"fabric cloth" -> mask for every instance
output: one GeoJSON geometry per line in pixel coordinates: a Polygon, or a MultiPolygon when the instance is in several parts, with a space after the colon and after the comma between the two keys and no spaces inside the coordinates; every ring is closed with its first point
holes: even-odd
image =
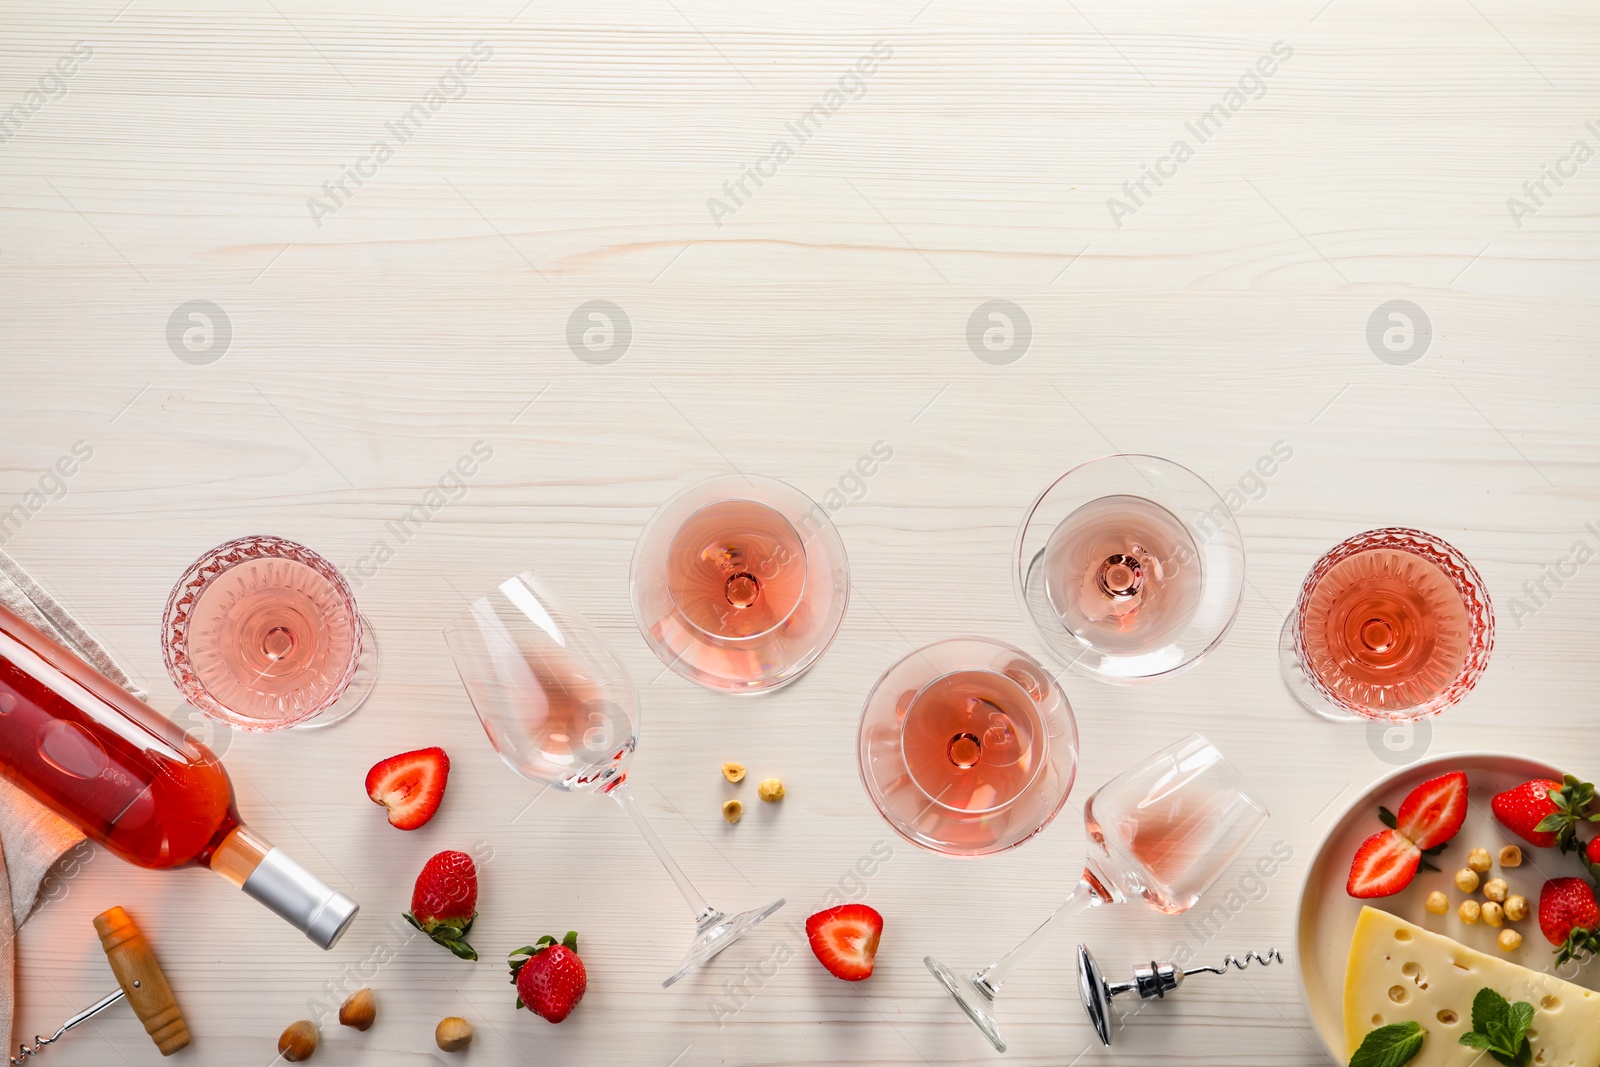
{"type": "MultiPolygon", "coordinates": [[[[37,903],[44,878],[64,854],[85,840],[81,832],[12,784],[0,778],[0,1030],[6,1037],[6,1048],[15,1048],[10,1039],[15,1005],[15,931],[25,922],[37,903]]],[[[145,697],[103,647],[7,554],[0,550],[0,603],[81,657],[141,699],[145,697]]]]}

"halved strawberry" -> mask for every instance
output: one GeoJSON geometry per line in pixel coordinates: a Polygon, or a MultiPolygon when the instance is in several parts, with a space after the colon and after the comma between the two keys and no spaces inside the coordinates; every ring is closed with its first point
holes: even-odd
{"type": "Polygon", "coordinates": [[[874,909],[862,903],[840,905],[812,915],[806,920],[806,930],[811,949],[825,968],[835,977],[848,981],[860,981],[870,976],[883,927],[883,917],[874,909]]]}
{"type": "Polygon", "coordinates": [[[370,769],[365,780],[367,794],[371,800],[386,807],[390,824],[403,830],[413,830],[425,824],[437,811],[446,786],[450,765],[448,756],[442,748],[433,747],[395,755],[379,762],[370,769]]]}
{"type": "Polygon", "coordinates": [[[1461,829],[1468,810],[1468,780],[1464,772],[1453,772],[1422,783],[1406,797],[1398,812],[1396,829],[1422,850],[1432,849],[1452,839],[1461,829]]]}
{"type": "Polygon", "coordinates": [[[1397,830],[1385,830],[1371,836],[1358,848],[1347,883],[1347,891],[1350,896],[1363,899],[1393,895],[1407,887],[1416,876],[1422,857],[1422,850],[1397,830]]]}

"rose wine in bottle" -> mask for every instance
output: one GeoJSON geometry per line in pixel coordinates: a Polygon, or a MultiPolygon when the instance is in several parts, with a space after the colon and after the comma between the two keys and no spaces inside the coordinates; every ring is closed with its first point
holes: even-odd
{"type": "Polygon", "coordinates": [[[0,605],[0,773],[122,859],[153,870],[200,864],[219,872],[324,948],[331,948],[354,918],[358,905],[321,882],[240,822],[229,777],[213,753],[184,734],[177,726],[8,609],[0,605]]]}

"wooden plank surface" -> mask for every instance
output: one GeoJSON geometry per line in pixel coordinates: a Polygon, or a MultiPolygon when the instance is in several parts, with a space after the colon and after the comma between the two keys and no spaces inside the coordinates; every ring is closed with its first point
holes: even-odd
{"type": "MultiPolygon", "coordinates": [[[[778,3],[484,3],[120,0],[66,6],[17,0],[0,13],[0,117],[18,105],[0,155],[0,511],[20,501],[77,441],[94,453],[4,544],[114,648],[163,709],[187,718],[161,669],[156,626],[172,581],[206,547],[247,532],[295,537],[352,570],[474,441],[494,452],[462,492],[358,588],[383,653],[372,704],[335,731],[218,738],[248,821],[363,902],[363,920],[334,952],[322,954],[207,872],[141,873],[94,853],[20,933],[18,1034],[46,1031],[112,985],[88,919],[113,903],[131,910],[159,952],[195,1036],[188,1063],[267,1065],[280,1029],[375,957],[380,1023],[367,1033],[325,1030],[321,1063],[434,1063],[433,1023],[459,1013],[479,1026],[469,1063],[970,1064],[994,1059],[923,972],[924,953],[977,965],[1033,928],[1073,882],[1084,844],[1076,804],[1026,848],[973,863],[923,853],[893,837],[858,785],[853,744],[861,701],[880,671],[915,645],[960,632],[1034,646],[1006,581],[1015,528],[1032,496],[1070,465],[1119,449],[1167,455],[1241,494],[1251,581],[1236,630],[1198,670],[1161,684],[1121,690],[1066,676],[1084,742],[1076,800],[1158,743],[1201,728],[1246,770],[1275,815],[1225,885],[1281,840],[1294,856],[1212,937],[1134,906],[1088,916],[1028,963],[1004,994],[1012,1063],[1321,1064],[1288,968],[1199,984],[1132,1021],[1109,1053],[1092,1046],[1072,991],[1071,942],[1082,937],[1116,970],[1191,940],[1205,954],[1287,945],[1300,872],[1340,801],[1391,766],[1365,731],[1316,721],[1295,707],[1277,676],[1276,633],[1307,565],[1333,541],[1376,524],[1416,524],[1458,544],[1488,579],[1501,624],[1492,667],[1469,700],[1433,725],[1430,751],[1493,747],[1595,766],[1598,576],[1585,566],[1539,604],[1524,591],[1597,520],[1597,164],[1572,149],[1600,150],[1600,25],[1589,6],[1551,0],[1180,4],[778,3]],[[688,932],[671,885],[618,811],[593,798],[537,795],[495,759],[458,685],[439,631],[463,596],[526,566],[541,569],[614,640],[646,695],[637,776],[643,803],[704,893],[727,909],[787,896],[783,921],[672,991],[657,988],[688,932]],[[651,511],[676,489],[731,467],[856,496],[834,516],[852,557],[853,600],[838,643],[799,685],[751,702],[708,695],[662,670],[634,629],[626,598],[631,545],[651,511]],[[423,858],[447,846],[486,850],[477,966],[389,932],[423,858]],[[559,1028],[513,1010],[502,951],[568,927],[581,930],[592,981],[582,1008],[559,1028]],[[797,923],[841,885],[887,915],[878,975],[861,987],[833,982],[809,960],[797,923]],[[427,743],[447,746],[457,769],[440,816],[415,835],[389,831],[360,788],[376,758],[427,743]],[[968,316],[991,299],[1020,306],[1033,335],[1020,359],[996,366],[968,345],[968,316]],[[1386,362],[1368,345],[1368,319],[1397,298],[1424,309],[1432,342],[1415,363],[1386,362]],[[717,765],[730,758],[787,782],[787,800],[725,827],[717,765]],[[594,299],[623,308],[632,340],[614,363],[568,346],[569,318],[594,299]],[[191,300],[220,307],[232,336],[193,353],[168,321],[191,300]],[[858,490],[846,474],[880,440],[894,456],[858,490]],[[1249,471],[1279,441],[1293,456],[1258,487],[1249,471]],[[855,864],[881,841],[894,852],[858,890],[855,864]]],[[[113,1011],[47,1053],[60,1066],[158,1061],[130,1011],[113,1011]]]]}

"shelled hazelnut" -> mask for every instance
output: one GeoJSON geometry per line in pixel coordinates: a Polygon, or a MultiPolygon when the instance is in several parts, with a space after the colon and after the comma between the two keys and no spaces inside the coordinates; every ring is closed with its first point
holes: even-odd
{"type": "Polygon", "coordinates": [[[746,768],[742,764],[730,761],[722,764],[721,772],[728,782],[735,783],[742,781],[746,773],[746,768]]]}
{"type": "Polygon", "coordinates": [[[1503,903],[1508,897],[1508,885],[1505,880],[1498,878],[1492,878],[1483,885],[1483,894],[1489,901],[1503,903]]]}
{"type": "Polygon", "coordinates": [[[1489,871],[1492,866],[1492,860],[1487,850],[1481,847],[1470,850],[1467,860],[1467,867],[1480,874],[1489,871]]]}
{"type": "Polygon", "coordinates": [[[1460,920],[1469,925],[1477,924],[1480,920],[1482,909],[1480,904],[1474,900],[1466,900],[1459,906],[1458,913],[1460,920]]]}
{"type": "Polygon", "coordinates": [[[1514,894],[1507,897],[1503,905],[1504,916],[1507,920],[1515,922],[1527,918],[1529,911],[1529,904],[1526,898],[1521,895],[1514,894]]]}
{"type": "Polygon", "coordinates": [[[1476,890],[1480,883],[1480,878],[1478,873],[1469,868],[1463,868],[1454,875],[1454,883],[1457,889],[1466,893],[1470,893],[1476,890]]]}
{"type": "Polygon", "coordinates": [[[784,786],[778,778],[769,778],[762,781],[758,787],[758,795],[762,801],[775,802],[782,799],[785,794],[784,786]]]}
{"type": "Polygon", "coordinates": [[[1481,904],[1481,918],[1489,926],[1497,928],[1503,926],[1503,907],[1498,903],[1492,900],[1481,904]]]}
{"type": "Polygon", "coordinates": [[[1497,940],[1498,945],[1503,951],[1510,952],[1515,950],[1521,946],[1523,939],[1522,933],[1510,928],[1505,928],[1499,934],[1497,940]]]}
{"type": "Polygon", "coordinates": [[[461,1017],[446,1017],[437,1024],[435,1035],[436,1044],[443,1052],[454,1052],[464,1050],[471,1044],[474,1032],[471,1024],[461,1017]]]}
{"type": "Polygon", "coordinates": [[[730,799],[723,804],[721,809],[724,819],[730,824],[738,822],[742,816],[743,805],[738,799],[730,799]]]}
{"type": "Polygon", "coordinates": [[[1499,851],[1499,863],[1502,868],[1514,868],[1520,866],[1523,858],[1521,848],[1515,845],[1506,845],[1499,851]]]}
{"type": "Polygon", "coordinates": [[[1426,897],[1425,908],[1430,914],[1443,915],[1449,911],[1449,899],[1443,891],[1433,891],[1426,897]]]}

